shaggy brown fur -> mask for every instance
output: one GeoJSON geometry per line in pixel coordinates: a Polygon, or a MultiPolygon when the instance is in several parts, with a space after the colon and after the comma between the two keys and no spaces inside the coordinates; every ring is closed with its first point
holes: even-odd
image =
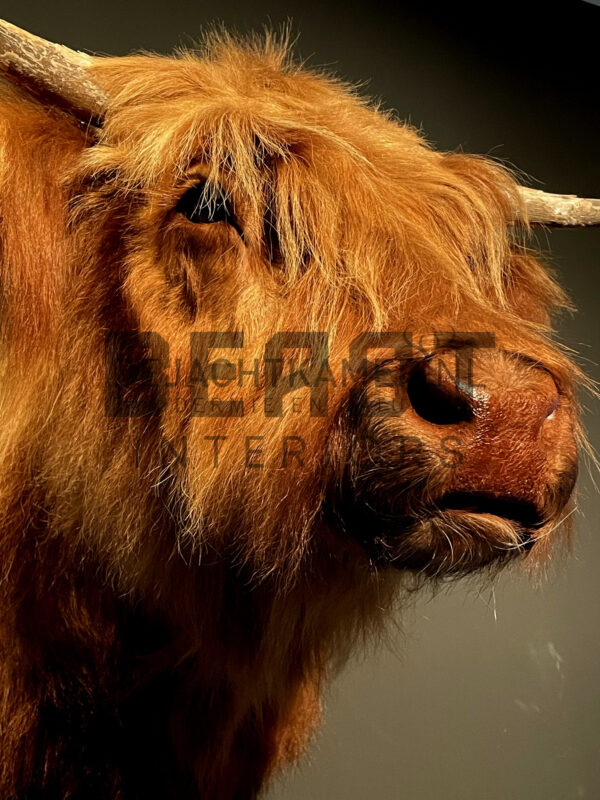
{"type": "MultiPolygon", "coordinates": [[[[263,362],[265,344],[277,331],[327,331],[333,372],[360,331],[494,331],[498,355],[480,368],[509,382],[516,394],[532,391],[542,364],[561,391],[560,449],[541,464],[519,447],[517,434],[497,446],[500,460],[518,451],[519,479],[532,468],[531,497],[547,490],[558,495],[576,454],[572,445],[574,365],[550,342],[548,312],[564,303],[562,294],[537,260],[516,241],[510,221],[517,191],[510,175],[482,158],[434,152],[413,129],[364,102],[348,86],[295,65],[281,44],[239,44],[218,36],[202,51],[170,58],[145,55],[99,61],[95,75],[110,97],[102,129],[95,131],[7,86],[0,96],[0,204],[2,331],[0,418],[0,566],[0,796],[8,798],[252,798],[276,765],[296,758],[317,720],[321,683],[362,636],[380,629],[404,585],[403,573],[379,561],[343,523],[346,484],[359,519],[363,493],[389,498],[374,513],[404,519],[411,532],[395,556],[400,565],[431,576],[468,572],[521,550],[514,524],[484,515],[459,529],[447,516],[416,524],[425,497],[437,497],[452,478],[432,460],[439,441],[428,441],[429,453],[398,463],[393,436],[415,432],[404,416],[367,424],[364,437],[348,433],[372,389],[329,383],[329,416],[309,416],[307,389],[298,392],[308,405],[299,414],[286,396],[281,418],[262,413],[266,377],[210,387],[211,396],[245,401],[245,416],[203,417],[190,414],[190,385],[180,380],[159,416],[121,417],[106,415],[105,339],[107,331],[153,331],[168,343],[170,371],[179,358],[182,376],[191,372],[190,334],[195,331],[243,331],[243,350],[211,349],[211,358],[263,362]],[[205,180],[231,198],[237,224],[194,224],[175,210],[186,188],[205,180]],[[303,438],[304,451],[283,464],[283,436],[303,438]],[[348,444],[369,441],[373,434],[385,443],[374,456],[357,446],[348,461],[348,444]],[[407,506],[389,505],[390,489],[406,498],[407,506]],[[531,364],[521,367],[507,353],[526,354],[531,364]]],[[[564,502],[556,503],[538,533],[532,553],[540,552],[564,502]]],[[[299,347],[284,357],[307,358],[299,347]]]]}

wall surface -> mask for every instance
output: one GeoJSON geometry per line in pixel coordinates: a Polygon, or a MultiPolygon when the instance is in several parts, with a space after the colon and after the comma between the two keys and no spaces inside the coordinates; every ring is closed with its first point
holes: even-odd
{"type": "MultiPolygon", "coordinates": [[[[565,800],[600,797],[600,642],[598,633],[600,610],[600,501],[585,465],[580,484],[577,536],[573,554],[541,589],[514,573],[504,574],[495,587],[460,584],[434,598],[423,596],[405,615],[393,651],[372,654],[347,669],[328,694],[325,726],[302,766],[271,789],[268,800],[363,800],[370,797],[380,800],[565,800]]],[[[403,2],[335,3],[222,0],[215,4],[171,0],[82,2],[1,0],[0,16],[47,37],[79,49],[118,54],[142,48],[167,52],[178,43],[190,43],[208,21],[220,20],[242,31],[292,19],[300,54],[354,81],[369,79],[367,90],[421,127],[438,148],[485,153],[514,164],[548,190],[600,197],[599,116],[597,44],[600,36],[600,6],[582,1],[470,3],[403,2]]],[[[553,232],[539,238],[581,313],[560,321],[560,338],[576,349],[587,371],[599,380],[600,229],[553,232]]],[[[584,396],[589,434],[597,446],[600,441],[599,402],[584,396]]]]}

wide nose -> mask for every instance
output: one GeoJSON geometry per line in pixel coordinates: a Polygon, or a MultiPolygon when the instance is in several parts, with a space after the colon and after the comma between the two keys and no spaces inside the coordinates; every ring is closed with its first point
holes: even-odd
{"type": "Polygon", "coordinates": [[[576,453],[572,399],[560,391],[552,374],[532,359],[516,354],[494,351],[451,350],[437,353],[419,362],[411,373],[406,387],[414,432],[425,441],[443,447],[450,439],[455,456],[448,489],[528,502],[540,509],[546,505],[549,485],[555,485],[553,495],[563,506],[572,490],[576,453]]]}
{"type": "Polygon", "coordinates": [[[423,419],[436,425],[444,426],[465,423],[500,425],[504,426],[512,420],[521,430],[536,434],[542,425],[553,427],[554,413],[559,404],[559,393],[555,380],[549,372],[527,359],[513,355],[501,357],[475,357],[471,351],[445,351],[425,359],[415,366],[408,383],[408,396],[413,409],[423,419]]]}

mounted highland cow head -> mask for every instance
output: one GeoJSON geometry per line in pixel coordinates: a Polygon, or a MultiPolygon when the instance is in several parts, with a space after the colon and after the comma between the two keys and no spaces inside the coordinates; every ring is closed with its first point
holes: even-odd
{"type": "Polygon", "coordinates": [[[338,81],[296,66],[279,43],[240,43],[214,36],[200,54],[93,58],[51,45],[4,23],[0,29],[0,62],[9,81],[1,90],[0,218],[2,294],[1,518],[3,704],[0,711],[1,796],[236,798],[253,797],[276,764],[297,756],[318,715],[319,685],[361,635],[379,629],[406,583],[496,567],[517,556],[538,563],[558,538],[575,480],[579,434],[574,393],[579,371],[550,338],[550,313],[566,302],[560,289],[524,244],[527,223],[592,224],[600,222],[599,203],[523,190],[504,169],[479,157],[434,152],[412,128],[371,106],[338,81]]]}

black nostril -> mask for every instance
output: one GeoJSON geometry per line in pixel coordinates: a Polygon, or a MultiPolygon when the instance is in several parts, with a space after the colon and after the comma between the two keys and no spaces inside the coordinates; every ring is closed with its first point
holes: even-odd
{"type": "Polygon", "coordinates": [[[463,389],[458,381],[445,374],[438,368],[429,360],[424,360],[413,370],[407,385],[407,394],[414,411],[422,418],[429,422],[439,425],[448,425],[473,421],[473,409],[472,400],[467,391],[463,389]]]}

